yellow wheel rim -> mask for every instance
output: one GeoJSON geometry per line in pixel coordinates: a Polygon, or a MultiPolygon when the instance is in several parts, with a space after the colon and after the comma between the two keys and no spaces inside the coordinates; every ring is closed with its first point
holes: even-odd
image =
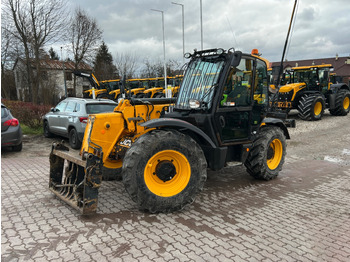
{"type": "Polygon", "coordinates": [[[181,153],[177,151],[171,150],[165,150],[159,152],[149,159],[146,165],[144,172],[144,180],[148,189],[154,194],[163,197],[170,197],[176,195],[181,192],[185,189],[190,179],[191,175],[191,168],[189,163],[186,157],[181,153]]]}
{"type": "Polygon", "coordinates": [[[283,152],[283,147],[281,141],[278,139],[274,139],[270,144],[269,146],[267,158],[267,164],[269,168],[269,169],[273,170],[277,168],[282,158],[283,152]]]}
{"type": "Polygon", "coordinates": [[[321,102],[316,102],[316,103],[314,107],[314,115],[316,116],[321,115],[319,114],[323,111],[322,110],[323,107],[321,102]]]}
{"type": "Polygon", "coordinates": [[[346,96],[343,101],[343,107],[346,111],[349,107],[350,105],[350,98],[347,96],[346,96]]]}

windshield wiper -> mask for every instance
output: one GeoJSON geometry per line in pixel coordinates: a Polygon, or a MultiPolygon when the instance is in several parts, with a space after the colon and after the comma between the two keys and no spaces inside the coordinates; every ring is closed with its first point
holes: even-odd
{"type": "Polygon", "coordinates": [[[218,84],[216,83],[214,84],[209,88],[208,88],[204,94],[200,99],[199,101],[201,104],[205,104],[206,107],[208,103],[209,102],[204,102],[205,98],[210,94],[214,87],[215,88],[218,84]]]}

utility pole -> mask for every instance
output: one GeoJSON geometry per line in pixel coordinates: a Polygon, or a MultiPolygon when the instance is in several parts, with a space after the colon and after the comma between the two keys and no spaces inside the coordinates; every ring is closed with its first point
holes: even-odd
{"type": "Polygon", "coordinates": [[[285,42],[285,43],[283,51],[280,65],[279,72],[277,80],[276,86],[278,89],[279,83],[280,85],[280,80],[283,70],[283,62],[287,46],[290,32],[293,21],[295,11],[297,3],[297,0],[295,0],[294,6],[293,9],[291,18],[287,35],[285,42]]]}

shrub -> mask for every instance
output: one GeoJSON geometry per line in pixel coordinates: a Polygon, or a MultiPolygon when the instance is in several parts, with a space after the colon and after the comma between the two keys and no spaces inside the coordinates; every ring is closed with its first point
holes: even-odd
{"type": "Polygon", "coordinates": [[[12,115],[25,125],[31,128],[40,128],[42,125],[42,118],[46,113],[50,111],[51,106],[49,105],[36,105],[29,102],[15,101],[13,101],[2,99],[2,103],[8,107],[11,111],[12,115]]]}

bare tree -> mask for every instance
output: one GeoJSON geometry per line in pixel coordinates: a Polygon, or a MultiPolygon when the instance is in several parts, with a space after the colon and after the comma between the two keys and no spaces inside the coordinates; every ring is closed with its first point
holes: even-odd
{"type": "Polygon", "coordinates": [[[127,79],[133,78],[137,69],[137,61],[136,56],[135,54],[127,53],[123,54],[121,53],[117,53],[115,57],[115,62],[118,74],[121,77],[126,76],[127,79]]]}
{"type": "MultiPolygon", "coordinates": [[[[155,77],[159,77],[164,75],[164,66],[162,61],[160,60],[151,60],[147,57],[144,61],[144,65],[142,70],[141,72],[141,76],[145,78],[155,77]]],[[[167,72],[167,76],[174,76],[179,73],[180,69],[180,63],[175,60],[169,59],[166,63],[167,72]]]]}
{"type": "MultiPolygon", "coordinates": [[[[79,69],[79,64],[85,60],[92,60],[93,55],[97,48],[99,40],[101,40],[102,36],[102,32],[100,28],[99,28],[95,19],[87,15],[86,12],[79,8],[77,8],[74,16],[71,22],[69,34],[69,38],[72,46],[73,58],[75,70],[79,69]]],[[[74,83],[73,81],[74,89],[74,95],[76,95],[76,76],[74,76],[74,83]]]]}
{"type": "Polygon", "coordinates": [[[27,80],[32,102],[38,103],[39,99],[39,91],[41,71],[40,66],[40,51],[47,43],[52,42],[59,38],[64,30],[66,18],[65,7],[66,2],[61,0],[29,0],[25,1],[21,0],[7,0],[5,6],[6,12],[10,13],[13,27],[11,31],[12,35],[20,41],[23,47],[24,51],[27,73],[27,80]],[[32,67],[32,60],[34,61],[35,75],[32,67]]]}

